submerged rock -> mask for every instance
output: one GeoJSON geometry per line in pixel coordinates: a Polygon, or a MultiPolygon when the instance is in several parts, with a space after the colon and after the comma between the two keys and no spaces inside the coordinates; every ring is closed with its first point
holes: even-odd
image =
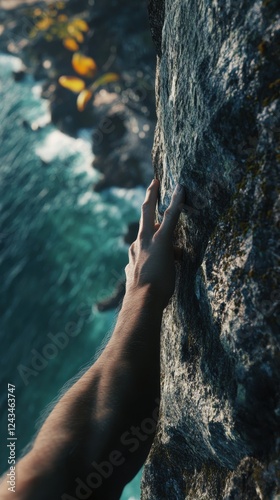
{"type": "MultiPolygon", "coordinates": [[[[145,4],[136,5],[128,0],[97,0],[90,2],[83,0],[69,0],[56,9],[56,2],[50,4],[52,22],[57,23],[56,33],[61,32],[60,17],[70,20],[77,18],[86,21],[89,28],[81,37],[78,50],[84,55],[94,59],[97,66],[97,71],[93,78],[85,78],[85,83],[88,89],[100,77],[107,73],[116,73],[119,77],[119,81],[107,83],[94,90],[94,95],[83,112],[77,110],[77,94],[57,83],[60,76],[81,76],[76,73],[72,65],[73,52],[66,49],[60,36],[48,33],[48,27],[39,27],[34,12],[44,12],[48,21],[48,8],[46,2],[33,2],[30,6],[18,2],[12,10],[0,9],[0,50],[7,51],[22,57],[29,71],[36,79],[44,82],[42,96],[50,102],[51,121],[63,132],[75,137],[81,128],[93,128],[93,152],[97,156],[93,166],[104,175],[95,188],[98,191],[110,186],[132,187],[149,184],[153,174],[150,157],[155,119],[154,77],[155,73],[155,54],[148,23],[148,16],[145,4]],[[114,102],[105,102],[104,93],[115,95],[114,102]],[[103,129],[104,120],[111,121],[112,132],[103,129]]],[[[20,79],[19,74],[14,77],[20,79]]]]}
{"type": "Polygon", "coordinates": [[[124,242],[130,245],[136,240],[138,234],[139,228],[139,222],[133,222],[128,225],[127,233],[124,236],[124,242]]]}
{"type": "Polygon", "coordinates": [[[97,310],[100,312],[104,312],[113,309],[117,308],[120,306],[124,296],[125,292],[125,282],[123,281],[117,285],[111,296],[100,301],[96,304],[97,310]]]}
{"type": "Polygon", "coordinates": [[[148,185],[152,178],[152,168],[150,155],[153,137],[152,138],[153,125],[150,120],[140,114],[130,110],[120,99],[116,93],[110,92],[103,90],[96,97],[93,104],[95,112],[94,122],[95,126],[92,136],[93,141],[93,151],[95,155],[93,166],[103,174],[102,178],[98,182],[94,188],[96,192],[112,186],[131,188],[141,184],[145,186],[148,185]]]}
{"type": "Polygon", "coordinates": [[[26,75],[26,71],[23,69],[17,71],[13,71],[13,77],[16,82],[20,82],[20,81],[24,80],[24,79],[26,75]]]}
{"type": "Polygon", "coordinates": [[[222,499],[232,500],[275,499],[280,493],[280,327],[279,246],[279,198],[276,187],[279,176],[279,17],[276,1],[245,0],[238,3],[234,1],[150,0],[149,5],[152,30],[158,53],[157,94],[157,123],[153,156],[155,171],[161,182],[160,217],[167,206],[175,183],[180,182],[185,186],[187,201],[176,234],[177,243],[184,248],[184,258],[178,273],[176,292],[164,315],[161,350],[161,406],[157,434],[144,470],[141,499],[145,500],[222,499]]]}

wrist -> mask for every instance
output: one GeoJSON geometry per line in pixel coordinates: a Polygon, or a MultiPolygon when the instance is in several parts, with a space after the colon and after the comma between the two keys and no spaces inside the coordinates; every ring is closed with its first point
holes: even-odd
{"type": "Polygon", "coordinates": [[[126,343],[126,339],[131,339],[143,341],[148,345],[153,342],[160,334],[160,330],[164,306],[157,298],[151,289],[150,285],[147,285],[139,287],[129,287],[126,291],[116,325],[112,338],[117,338],[121,337],[126,343]]]}
{"type": "Polygon", "coordinates": [[[127,286],[123,302],[122,309],[127,306],[130,308],[135,307],[137,311],[140,307],[143,310],[147,310],[152,309],[154,314],[158,314],[162,315],[163,311],[165,307],[164,301],[162,297],[154,288],[151,284],[146,284],[139,286],[133,286],[131,285],[127,286]]]}
{"type": "Polygon", "coordinates": [[[150,287],[145,285],[140,287],[129,287],[126,291],[113,334],[104,352],[108,361],[108,355],[118,368],[122,365],[128,363],[132,371],[137,374],[142,373],[143,362],[148,366],[151,364],[156,366],[159,357],[161,324],[164,307],[152,291],[150,287]]]}

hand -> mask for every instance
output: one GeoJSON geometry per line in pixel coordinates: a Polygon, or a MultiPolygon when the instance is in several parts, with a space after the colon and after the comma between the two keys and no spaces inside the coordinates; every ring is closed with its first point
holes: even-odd
{"type": "Polygon", "coordinates": [[[168,302],[174,291],[175,283],[175,272],[174,251],[172,239],[174,231],[184,204],[184,188],[178,184],[173,194],[171,202],[164,214],[163,220],[161,224],[155,222],[155,211],[157,202],[159,186],[159,181],[154,179],[147,190],[145,200],[142,206],[142,210],[138,235],[136,241],[130,246],[129,253],[129,263],[125,269],[127,281],[126,286],[127,293],[134,292],[140,289],[147,287],[151,293],[156,297],[163,308],[167,306],[168,302]]]}

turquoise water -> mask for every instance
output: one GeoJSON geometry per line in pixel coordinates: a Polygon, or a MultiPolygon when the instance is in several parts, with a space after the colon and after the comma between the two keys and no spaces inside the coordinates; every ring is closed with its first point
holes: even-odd
{"type": "MultiPolygon", "coordinates": [[[[1,433],[5,443],[7,435],[7,383],[16,385],[16,417],[17,457],[30,441],[36,430],[36,423],[46,407],[58,394],[64,384],[91,360],[112,328],[116,312],[98,313],[94,304],[103,297],[108,296],[123,273],[127,260],[127,246],[122,242],[128,223],[138,219],[140,206],[144,193],[142,188],[131,190],[112,189],[99,193],[93,192],[92,187],[99,175],[91,168],[92,154],[86,131],[82,131],[79,139],[75,140],[61,133],[50,124],[46,101],[39,99],[40,89],[30,78],[20,83],[15,83],[10,72],[20,64],[16,58],[0,55],[1,138],[0,159],[0,188],[1,226],[0,230],[1,324],[0,334],[2,358],[1,397],[1,433]],[[52,336],[64,331],[69,332],[67,345],[63,348],[46,347],[52,336]],[[33,365],[35,356],[39,364],[33,365]]],[[[140,473],[126,489],[121,500],[138,500],[140,473]]],[[[4,451],[1,455],[1,472],[7,469],[7,458],[4,451]]]]}

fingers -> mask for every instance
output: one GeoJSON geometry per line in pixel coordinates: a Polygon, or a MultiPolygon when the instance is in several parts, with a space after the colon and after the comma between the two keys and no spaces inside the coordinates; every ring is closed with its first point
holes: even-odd
{"type": "Polygon", "coordinates": [[[129,253],[128,251],[129,257],[129,261],[133,261],[133,260],[135,256],[135,242],[133,242],[129,248],[129,253]]]}
{"type": "Polygon", "coordinates": [[[179,184],[178,183],[173,193],[171,201],[169,206],[165,212],[161,226],[158,232],[167,237],[171,239],[176,226],[185,200],[185,196],[184,187],[179,184]]]}
{"type": "Polygon", "coordinates": [[[159,223],[155,223],[154,226],[154,233],[157,232],[160,227],[161,224],[159,223]]]}
{"type": "Polygon", "coordinates": [[[154,227],[155,213],[158,196],[159,186],[159,181],[155,178],[150,185],[147,190],[145,199],[142,205],[141,215],[139,229],[139,234],[138,232],[140,238],[151,238],[154,233],[154,227]]]}

